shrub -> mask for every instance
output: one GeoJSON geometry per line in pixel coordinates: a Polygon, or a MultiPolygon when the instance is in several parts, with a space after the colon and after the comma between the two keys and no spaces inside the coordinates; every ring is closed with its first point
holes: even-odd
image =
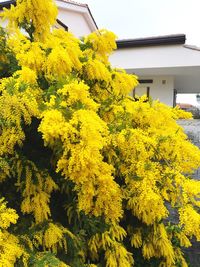
{"type": "Polygon", "coordinates": [[[60,29],[50,30],[57,13],[54,3],[50,0],[30,0],[17,0],[17,6],[4,11],[4,17],[10,19],[9,32],[1,31],[1,48],[0,55],[2,75],[0,86],[0,153],[1,183],[0,196],[5,196],[10,209],[2,199],[0,206],[0,227],[1,243],[0,266],[48,266],[71,267],[90,266],[125,267],[134,266],[187,266],[181,247],[191,246],[190,240],[193,236],[200,240],[200,227],[199,202],[200,184],[189,177],[200,164],[200,154],[198,148],[189,142],[181,127],[174,121],[180,116],[188,116],[157,101],[149,101],[143,96],[137,101],[127,95],[130,90],[138,84],[137,77],[122,70],[112,68],[107,57],[116,47],[114,34],[105,30],[101,30],[79,40],[70,33],[60,29]],[[179,216],[178,223],[168,222],[169,207],[176,209],[179,216]],[[26,35],[19,31],[20,27],[26,30],[26,35]]]}

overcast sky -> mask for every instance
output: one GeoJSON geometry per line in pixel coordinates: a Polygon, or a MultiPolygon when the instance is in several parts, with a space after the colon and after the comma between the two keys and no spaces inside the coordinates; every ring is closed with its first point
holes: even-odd
{"type": "MultiPolygon", "coordinates": [[[[87,3],[99,28],[105,28],[111,30],[117,35],[119,39],[126,38],[134,38],[173,34],[182,33],[186,34],[187,39],[186,43],[188,44],[200,46],[200,0],[74,0],[78,2],[87,3]]],[[[0,0],[1,3],[7,0],[0,0]]]]}
{"type": "Polygon", "coordinates": [[[185,33],[187,37],[186,43],[188,44],[200,46],[200,0],[85,0],[81,1],[88,4],[90,9],[99,28],[106,28],[116,33],[119,39],[126,38],[133,38],[153,36],[181,33],[185,33]]]}

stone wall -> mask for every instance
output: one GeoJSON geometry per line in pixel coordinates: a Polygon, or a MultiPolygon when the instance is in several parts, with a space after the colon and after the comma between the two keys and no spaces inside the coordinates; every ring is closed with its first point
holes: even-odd
{"type": "MultiPolygon", "coordinates": [[[[191,141],[194,144],[200,148],[200,121],[199,119],[195,119],[193,120],[179,120],[177,121],[179,125],[183,127],[185,132],[188,136],[188,137],[191,141]]],[[[191,267],[200,267],[200,242],[196,243],[194,239],[192,242],[193,246],[192,247],[185,250],[186,255],[187,255],[190,260],[191,264],[191,267]]],[[[195,171],[193,176],[194,178],[195,179],[200,180],[200,167],[199,169],[195,171]]]]}

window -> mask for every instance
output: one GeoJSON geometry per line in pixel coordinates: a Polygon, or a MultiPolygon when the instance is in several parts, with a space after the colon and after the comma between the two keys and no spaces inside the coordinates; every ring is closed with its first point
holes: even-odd
{"type": "Polygon", "coordinates": [[[133,90],[133,96],[134,98],[137,94],[137,96],[141,96],[146,95],[149,99],[150,91],[150,87],[148,86],[140,86],[134,89],[136,90],[133,90]]]}

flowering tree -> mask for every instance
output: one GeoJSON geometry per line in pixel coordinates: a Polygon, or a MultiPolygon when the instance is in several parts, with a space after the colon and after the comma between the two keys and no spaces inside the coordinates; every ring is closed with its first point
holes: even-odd
{"type": "Polygon", "coordinates": [[[9,20],[9,31],[5,32],[1,28],[0,37],[0,93],[0,180],[1,184],[0,193],[2,198],[0,202],[0,267],[23,266],[93,267],[166,266],[187,266],[181,248],[191,246],[190,239],[195,236],[200,241],[200,222],[199,207],[200,183],[191,179],[190,175],[200,164],[200,151],[190,143],[180,127],[174,121],[181,116],[190,116],[177,109],[172,109],[156,101],[148,101],[143,97],[136,101],[127,94],[138,84],[136,76],[126,74],[123,70],[113,69],[108,60],[109,55],[116,47],[114,34],[104,30],[93,33],[81,40],[60,29],[51,30],[57,14],[56,5],[50,0],[17,0],[17,6],[4,11],[3,16],[9,20]],[[179,216],[179,222],[173,223],[168,221],[169,207],[174,208],[179,216]]]}

